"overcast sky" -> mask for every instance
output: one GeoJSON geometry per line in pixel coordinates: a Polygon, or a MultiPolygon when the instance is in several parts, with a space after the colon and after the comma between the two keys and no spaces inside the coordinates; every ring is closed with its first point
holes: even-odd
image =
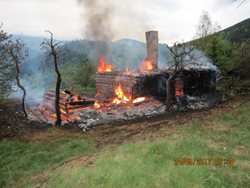
{"type": "MultiPolygon", "coordinates": [[[[130,38],[145,41],[145,36],[144,32],[148,30],[158,30],[159,34],[160,42],[166,42],[170,44],[176,41],[187,41],[192,39],[196,32],[196,28],[202,11],[205,10],[210,14],[212,21],[217,22],[223,29],[250,17],[250,0],[246,0],[244,4],[237,8],[239,2],[232,3],[232,0],[122,0],[100,0],[100,7],[109,5],[112,9],[111,21],[112,23],[111,29],[113,33],[113,40],[124,38],[130,38]]],[[[46,36],[44,30],[47,29],[53,32],[58,39],[67,40],[85,38],[86,21],[84,5],[77,2],[77,0],[0,0],[0,20],[4,25],[3,29],[9,33],[37,36],[46,36]]]]}

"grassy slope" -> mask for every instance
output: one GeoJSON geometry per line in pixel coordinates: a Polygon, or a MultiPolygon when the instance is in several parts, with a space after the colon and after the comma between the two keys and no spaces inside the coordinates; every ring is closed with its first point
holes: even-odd
{"type": "Polygon", "coordinates": [[[36,142],[24,143],[17,140],[9,141],[11,140],[5,140],[0,142],[0,178],[0,187],[14,185],[17,180],[21,177],[29,176],[48,167],[55,166],[59,164],[69,157],[83,155],[94,151],[94,148],[89,145],[85,140],[79,139],[59,138],[61,139],[53,140],[53,139],[45,143],[41,142],[36,142]]]}
{"type": "MultiPolygon", "coordinates": [[[[90,153],[95,150],[84,141],[81,135],[64,138],[57,138],[58,130],[47,136],[49,140],[45,141],[40,139],[35,142],[5,141],[0,141],[0,177],[1,187],[5,185],[16,187],[33,187],[37,185],[49,187],[162,187],[248,187],[250,184],[250,136],[249,132],[250,128],[250,102],[247,102],[243,105],[233,109],[230,113],[225,113],[215,116],[207,121],[200,122],[196,120],[189,124],[184,124],[171,134],[152,142],[146,141],[127,142],[117,147],[105,147],[96,154],[94,159],[90,153]],[[178,158],[212,158],[211,165],[188,165],[176,166],[173,161],[178,158]],[[235,159],[235,164],[231,166],[227,165],[215,166],[215,158],[235,159]],[[59,165],[65,160],[79,155],[86,156],[87,161],[82,164],[78,158],[73,161],[73,165],[59,165]],[[91,157],[91,161],[87,160],[91,157]]],[[[68,131],[61,131],[63,135],[67,133],[69,135],[68,131]]],[[[42,132],[38,138],[44,134],[42,132]]]]}
{"type": "Polygon", "coordinates": [[[208,122],[195,122],[191,125],[187,125],[177,131],[176,134],[163,138],[159,142],[127,143],[122,145],[114,149],[108,149],[108,152],[99,156],[91,166],[87,167],[78,167],[69,170],[67,166],[57,169],[48,182],[48,187],[144,187],[238,187],[248,187],[250,184],[250,160],[250,102],[247,102],[245,105],[229,114],[225,114],[208,122]],[[173,163],[175,159],[184,157],[195,158],[212,158],[211,165],[196,166],[190,165],[177,166],[173,163]],[[218,158],[228,159],[233,157],[235,164],[231,166],[226,164],[217,167],[214,160],[218,158]]]}

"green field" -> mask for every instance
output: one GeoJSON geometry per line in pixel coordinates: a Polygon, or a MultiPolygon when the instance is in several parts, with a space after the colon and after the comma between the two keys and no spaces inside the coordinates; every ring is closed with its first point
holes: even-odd
{"type": "Polygon", "coordinates": [[[177,128],[173,133],[155,140],[147,141],[142,140],[132,141],[127,140],[125,143],[115,146],[106,146],[100,149],[95,148],[79,137],[55,140],[45,144],[37,142],[33,143],[25,143],[18,141],[5,140],[0,142],[1,157],[0,167],[1,187],[7,186],[32,187],[38,185],[42,185],[48,187],[94,187],[129,187],[127,188],[136,187],[205,187],[250,187],[250,102],[245,102],[230,110],[209,118],[205,121],[194,121],[191,123],[185,123],[177,128]],[[182,160],[186,158],[195,159],[211,159],[210,164],[189,164],[175,165],[177,159],[182,160]],[[80,159],[74,161],[74,165],[61,164],[63,161],[73,156],[87,156],[87,162],[77,164],[80,159]]]}

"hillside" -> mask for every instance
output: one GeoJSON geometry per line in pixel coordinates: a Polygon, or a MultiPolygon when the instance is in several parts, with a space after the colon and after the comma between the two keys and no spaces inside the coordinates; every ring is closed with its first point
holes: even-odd
{"type": "Polygon", "coordinates": [[[20,39],[24,42],[26,46],[29,50],[29,55],[30,59],[32,59],[41,54],[41,48],[40,46],[41,42],[45,39],[42,37],[36,37],[21,35],[13,35],[12,38],[15,39],[20,39]]]}
{"type": "Polygon", "coordinates": [[[250,40],[250,18],[247,19],[236,24],[218,32],[203,38],[196,39],[188,42],[186,43],[192,44],[196,44],[201,42],[204,40],[211,38],[211,36],[217,35],[224,36],[222,37],[228,41],[228,42],[235,43],[239,43],[243,41],[250,40]]]}
{"type": "Polygon", "coordinates": [[[243,41],[244,40],[249,40],[250,38],[250,18],[249,18],[245,20],[236,24],[221,31],[225,36],[226,39],[231,42],[235,42],[238,43],[243,41]]]}
{"type": "MultiPolygon", "coordinates": [[[[115,66],[117,70],[122,70],[126,67],[132,70],[136,70],[141,62],[145,59],[146,55],[146,47],[145,43],[136,40],[130,39],[121,39],[121,40],[109,42],[108,45],[108,62],[115,66]]],[[[64,47],[67,49],[67,53],[64,59],[61,63],[68,63],[80,58],[84,56],[91,60],[95,56],[93,48],[98,45],[99,41],[81,40],[76,40],[72,41],[65,41],[64,47]]],[[[23,40],[29,50],[29,56],[28,63],[25,69],[31,72],[36,72],[40,64],[43,59],[42,55],[42,51],[40,47],[41,41],[42,43],[43,38],[38,37],[20,36],[15,36],[15,38],[19,38],[23,40]]],[[[163,44],[159,44],[159,63],[160,67],[164,66],[168,60],[170,55],[167,49],[163,44]]]]}
{"type": "Polygon", "coordinates": [[[14,35],[13,34],[12,39],[19,39],[24,42],[25,45],[28,50],[28,57],[26,61],[23,66],[23,71],[26,73],[34,73],[38,70],[41,60],[41,56],[42,52],[41,48],[41,44],[44,39],[43,37],[36,37],[21,35],[14,35]]]}

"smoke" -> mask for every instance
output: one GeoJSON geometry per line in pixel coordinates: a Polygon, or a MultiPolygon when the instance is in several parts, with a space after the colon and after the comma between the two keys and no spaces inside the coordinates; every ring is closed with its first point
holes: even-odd
{"type": "MultiPolygon", "coordinates": [[[[23,76],[21,77],[20,81],[22,85],[23,85],[25,89],[27,94],[26,97],[26,103],[29,104],[33,105],[34,104],[41,104],[43,99],[44,91],[50,87],[53,83],[53,79],[52,75],[45,75],[41,73],[37,72],[35,75],[23,76]]],[[[13,91],[9,97],[10,98],[21,99],[23,94],[23,92],[17,87],[16,82],[15,80],[12,84],[12,89],[13,91]]]]}
{"type": "Polygon", "coordinates": [[[95,61],[96,62],[102,56],[106,58],[108,58],[109,51],[108,46],[108,42],[112,40],[113,39],[112,24],[112,16],[114,8],[112,6],[108,1],[104,5],[102,0],[78,0],[78,3],[84,7],[84,13],[83,18],[85,19],[86,25],[85,23],[84,36],[87,38],[91,40],[97,41],[94,45],[94,47],[92,51],[89,55],[90,59],[95,61]]]}
{"type": "Polygon", "coordinates": [[[84,16],[86,23],[85,35],[88,39],[92,40],[105,41],[110,41],[113,37],[112,28],[111,30],[112,23],[111,25],[113,9],[110,3],[106,2],[108,3],[103,4],[101,0],[78,0],[79,5],[84,5],[84,16]]]}
{"type": "Polygon", "coordinates": [[[84,25],[83,30],[83,34],[84,38],[91,40],[96,41],[91,51],[88,55],[89,59],[96,63],[101,56],[104,56],[108,62],[112,64],[113,58],[116,59],[110,51],[111,51],[109,43],[114,40],[125,38],[137,38],[138,35],[141,36],[144,41],[144,32],[148,29],[145,25],[145,17],[141,16],[145,13],[141,13],[140,4],[141,2],[130,0],[123,1],[107,0],[77,0],[78,4],[82,7],[83,11],[82,17],[84,25]]]}
{"type": "Polygon", "coordinates": [[[203,52],[197,49],[195,49],[191,52],[191,56],[193,56],[193,57],[198,64],[197,66],[193,65],[190,66],[196,66],[193,68],[204,69],[208,69],[213,70],[217,72],[219,72],[219,71],[218,67],[214,65],[212,60],[207,57],[203,52]]]}
{"type": "MultiPolygon", "coordinates": [[[[207,70],[212,70],[217,72],[218,74],[220,71],[216,65],[214,65],[213,61],[206,56],[203,52],[197,49],[193,49],[190,54],[184,54],[181,56],[182,60],[182,64],[184,68],[184,69],[188,69],[207,70]]],[[[168,60],[168,64],[167,67],[170,67],[174,65],[174,60],[172,56],[169,56],[168,60]]],[[[186,47],[185,52],[189,52],[190,50],[191,49],[187,48],[186,47]]],[[[183,49],[180,49],[180,53],[179,54],[183,53],[184,51],[182,52],[183,49]]],[[[169,53],[170,55],[170,52],[169,53]]]]}

